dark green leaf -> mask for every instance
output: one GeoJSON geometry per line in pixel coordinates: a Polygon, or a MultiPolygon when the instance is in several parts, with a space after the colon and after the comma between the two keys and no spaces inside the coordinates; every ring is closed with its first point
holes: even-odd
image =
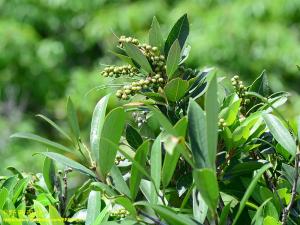
{"type": "Polygon", "coordinates": [[[117,147],[121,137],[125,124],[125,117],[126,115],[123,108],[122,107],[118,107],[113,110],[106,116],[102,132],[101,131],[101,136],[99,148],[99,166],[102,176],[107,176],[105,175],[109,172],[115,161],[115,157],[118,149],[117,147]]]}
{"type": "Polygon", "coordinates": [[[216,174],[213,169],[205,168],[201,169],[194,169],[193,175],[197,189],[200,191],[202,197],[206,203],[211,212],[214,213],[216,209],[218,201],[219,192],[217,179],[216,174]]]}
{"type": "Polygon", "coordinates": [[[167,40],[166,40],[164,49],[165,55],[168,55],[170,49],[175,40],[178,39],[180,47],[182,49],[189,34],[189,22],[187,16],[187,14],[184,14],[175,24],[169,34],[167,40]]]}
{"type": "Polygon", "coordinates": [[[270,92],[269,84],[268,83],[268,79],[265,71],[263,71],[260,75],[252,84],[249,89],[250,92],[255,92],[265,97],[269,96],[270,92]]]}
{"type": "MultiPolygon", "coordinates": [[[[134,163],[131,169],[130,187],[131,195],[132,199],[135,199],[136,195],[137,195],[141,179],[142,179],[142,175],[138,169],[137,168],[135,164],[134,163]]],[[[143,166],[144,167],[146,163],[147,157],[148,152],[150,147],[150,142],[147,140],[137,149],[136,154],[134,158],[135,161],[139,163],[139,165],[143,166]]]]}
{"type": "Polygon", "coordinates": [[[170,101],[175,102],[181,99],[185,94],[188,89],[189,86],[187,81],[179,78],[176,78],[167,83],[164,89],[166,95],[168,100],[170,101]]]}
{"type": "Polygon", "coordinates": [[[56,173],[55,169],[55,165],[53,160],[49,158],[45,158],[44,163],[43,170],[43,174],[44,180],[49,191],[52,193],[54,190],[55,181],[56,177],[55,173],[56,173]]]}
{"type": "Polygon", "coordinates": [[[178,40],[176,39],[172,45],[169,51],[166,64],[166,69],[167,75],[169,79],[172,79],[173,75],[177,69],[180,61],[181,49],[178,40]]]}
{"type": "Polygon", "coordinates": [[[129,43],[125,43],[124,46],[125,50],[129,57],[130,57],[141,66],[141,68],[147,72],[147,73],[151,73],[152,71],[151,65],[149,63],[146,57],[139,49],[136,45],[129,43]]]}
{"type": "Polygon", "coordinates": [[[143,142],[143,140],[141,136],[137,130],[130,125],[128,124],[126,128],[126,139],[129,145],[135,149],[137,149],[143,142]]]}
{"type": "Polygon", "coordinates": [[[110,175],[112,178],[114,185],[115,189],[121,193],[127,195],[129,197],[131,197],[130,191],[126,182],[123,177],[119,168],[115,165],[111,167],[110,174],[110,175]]]}

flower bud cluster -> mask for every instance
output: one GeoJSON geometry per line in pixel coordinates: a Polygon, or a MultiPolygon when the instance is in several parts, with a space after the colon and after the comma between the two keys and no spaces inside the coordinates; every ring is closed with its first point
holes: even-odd
{"type": "Polygon", "coordinates": [[[117,155],[115,159],[115,165],[119,165],[121,163],[119,162],[125,161],[126,158],[124,156],[118,155],[117,155]]]}
{"type": "Polygon", "coordinates": [[[244,86],[243,81],[240,80],[239,76],[235,75],[237,76],[234,76],[231,80],[232,84],[234,87],[236,92],[240,98],[243,98],[245,95],[246,90],[247,92],[247,87],[244,86]]]}
{"type": "Polygon", "coordinates": [[[102,76],[107,77],[116,77],[124,76],[128,75],[128,76],[132,77],[138,73],[138,69],[130,65],[126,65],[122,66],[109,66],[104,69],[101,73],[102,76]]]}
{"type": "Polygon", "coordinates": [[[123,48],[124,47],[124,43],[131,43],[135,45],[139,45],[139,43],[138,39],[131,37],[127,37],[123,35],[121,37],[120,35],[119,42],[119,47],[123,48]]]}
{"type": "Polygon", "coordinates": [[[122,208],[120,209],[119,209],[110,213],[111,216],[114,217],[121,218],[125,218],[128,214],[129,216],[129,213],[126,209],[122,208]]]}
{"type": "Polygon", "coordinates": [[[220,118],[218,124],[218,125],[220,128],[224,128],[228,126],[227,125],[224,119],[222,118],[220,118]]]}
{"type": "Polygon", "coordinates": [[[138,125],[138,127],[140,127],[145,123],[147,122],[147,116],[148,112],[146,111],[143,111],[139,112],[133,112],[132,115],[133,118],[138,125]]]}
{"type": "Polygon", "coordinates": [[[152,89],[159,86],[163,86],[161,85],[166,82],[162,75],[160,74],[150,75],[149,73],[149,75],[146,79],[142,79],[138,81],[135,81],[127,85],[124,85],[121,89],[117,90],[116,95],[119,99],[125,100],[129,99],[129,97],[134,95],[140,92],[148,89],[152,89]]]}

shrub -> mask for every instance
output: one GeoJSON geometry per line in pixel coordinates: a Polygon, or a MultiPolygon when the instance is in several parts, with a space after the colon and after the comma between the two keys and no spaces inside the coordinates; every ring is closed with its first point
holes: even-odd
{"type": "Polygon", "coordinates": [[[21,173],[13,167],[9,169],[16,175],[3,179],[0,197],[1,218],[4,224],[11,224],[8,219],[37,220],[27,224],[63,224],[60,218],[76,219],[82,218],[81,224],[160,224],[181,225],[204,224],[299,224],[298,183],[298,167],[297,132],[299,128],[290,122],[276,109],[287,101],[288,94],[283,92],[272,93],[269,87],[266,73],[262,72],[250,86],[246,86],[238,76],[234,76],[230,81],[210,69],[201,71],[187,67],[184,62],[188,56],[190,48],[185,43],[189,33],[189,25],[187,15],[183,15],[174,25],[165,41],[161,34],[158,21],[154,18],[149,33],[149,43],[145,44],[134,38],[121,36],[119,40],[119,50],[115,54],[127,64],[123,66],[108,65],[101,73],[104,77],[112,77],[107,85],[116,89],[116,95],[120,100],[120,106],[107,112],[107,105],[111,95],[106,95],[97,103],[92,117],[89,145],[82,140],[74,106],[70,98],[67,104],[67,110],[70,132],[64,131],[52,121],[40,115],[66,139],[64,145],[49,140],[34,134],[24,133],[16,133],[12,137],[30,139],[41,143],[49,147],[49,151],[37,153],[46,157],[42,174],[30,175],[21,173]],[[69,193],[68,174],[74,170],[86,175],[86,180],[76,188],[74,193],[69,193]],[[63,170],[57,170],[56,163],[66,166],[63,170]],[[32,210],[27,214],[18,212],[23,210],[32,210]],[[7,214],[18,211],[14,216],[7,214]]]}

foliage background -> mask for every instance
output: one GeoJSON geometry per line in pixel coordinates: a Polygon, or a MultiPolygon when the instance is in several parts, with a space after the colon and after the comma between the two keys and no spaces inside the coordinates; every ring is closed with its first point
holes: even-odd
{"type": "MultiPolygon", "coordinates": [[[[42,113],[63,125],[65,121],[65,105],[67,96],[71,96],[78,110],[82,131],[88,130],[92,111],[96,102],[107,90],[93,92],[87,97],[86,93],[93,87],[103,84],[104,80],[99,76],[102,64],[109,64],[117,60],[112,56],[108,57],[105,51],[112,48],[112,40],[116,40],[115,35],[133,35],[142,40],[147,40],[147,31],[155,14],[162,25],[163,32],[168,33],[168,28],[184,13],[188,13],[191,24],[191,38],[187,41],[193,46],[188,64],[202,67],[211,66],[217,67],[222,75],[230,76],[237,73],[247,82],[258,75],[263,69],[267,69],[273,90],[286,90],[294,94],[290,104],[285,113],[293,117],[300,105],[296,92],[300,92],[299,84],[300,78],[296,65],[300,63],[300,1],[296,0],[177,0],[138,0],[134,1],[124,0],[0,0],[0,157],[6,159],[0,169],[1,174],[6,174],[5,167],[12,165],[27,171],[41,169],[41,162],[31,155],[35,152],[46,150],[39,145],[22,141],[9,141],[9,135],[17,131],[31,131],[51,138],[56,134],[43,122],[35,118],[35,114],[42,113]]],[[[111,106],[117,103],[111,101],[111,106]]]]}

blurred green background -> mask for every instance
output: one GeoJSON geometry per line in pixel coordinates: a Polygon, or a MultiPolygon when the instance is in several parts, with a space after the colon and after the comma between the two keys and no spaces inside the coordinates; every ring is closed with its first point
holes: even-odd
{"type": "Polygon", "coordinates": [[[115,43],[114,33],[119,36],[122,34],[135,36],[143,41],[147,41],[147,34],[153,16],[156,15],[166,36],[174,22],[183,14],[187,12],[191,25],[189,43],[192,47],[188,64],[195,67],[213,66],[218,68],[222,75],[231,76],[238,73],[248,83],[264,69],[268,72],[272,87],[275,91],[284,90],[291,92],[293,96],[285,112],[290,117],[297,115],[299,107],[300,75],[295,64],[300,64],[300,0],[145,0],[4,0],[0,0],[0,157],[4,160],[0,170],[0,174],[6,174],[5,168],[9,165],[28,171],[41,169],[42,159],[31,154],[38,151],[44,151],[45,147],[30,142],[10,140],[9,136],[16,131],[29,131],[56,140],[60,140],[55,131],[42,121],[35,117],[35,114],[42,113],[65,127],[65,105],[67,96],[71,96],[78,110],[79,120],[84,136],[87,137],[93,107],[105,91],[93,92],[86,97],[86,93],[93,87],[103,84],[104,80],[99,76],[102,64],[109,64],[116,60],[109,52],[115,43]]]}

